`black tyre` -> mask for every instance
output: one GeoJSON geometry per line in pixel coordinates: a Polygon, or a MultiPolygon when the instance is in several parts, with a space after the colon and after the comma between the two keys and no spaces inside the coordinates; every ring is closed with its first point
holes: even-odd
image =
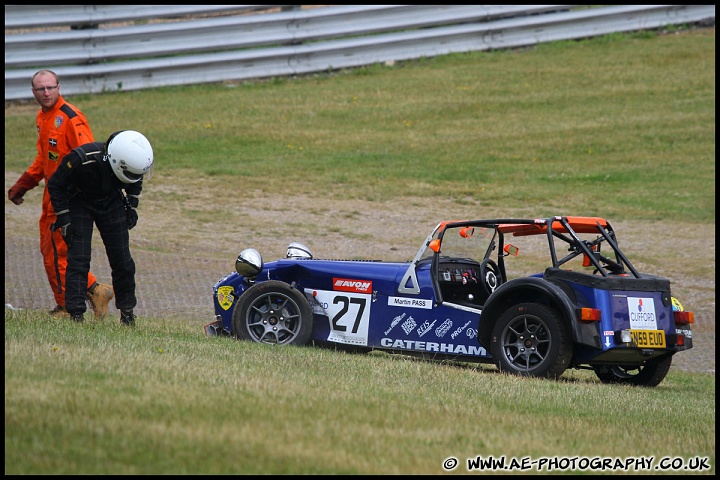
{"type": "Polygon", "coordinates": [[[672,361],[672,356],[656,361],[650,361],[642,366],[594,366],[593,368],[597,376],[603,383],[610,384],[627,384],[648,387],[654,387],[660,384],[669,371],[672,361]]]}
{"type": "Polygon", "coordinates": [[[567,325],[555,310],[544,305],[532,303],[522,303],[514,306],[502,314],[493,328],[490,349],[494,361],[500,371],[518,375],[547,378],[559,378],[568,367],[572,356],[572,343],[567,325]]]}
{"type": "Polygon", "coordinates": [[[279,345],[304,345],[309,342],[313,326],[313,314],[312,309],[305,297],[297,290],[283,282],[271,280],[256,284],[248,289],[239,299],[233,313],[233,329],[236,336],[240,339],[261,343],[279,345]]]}

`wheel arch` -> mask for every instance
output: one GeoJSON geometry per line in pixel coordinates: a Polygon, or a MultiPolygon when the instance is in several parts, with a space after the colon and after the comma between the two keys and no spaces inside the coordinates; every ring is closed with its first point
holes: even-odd
{"type": "Polygon", "coordinates": [[[546,305],[557,310],[572,333],[573,340],[577,342],[577,323],[573,321],[576,315],[576,307],[566,293],[556,285],[540,278],[526,277],[512,280],[501,285],[494,293],[482,309],[478,330],[478,339],[485,348],[489,348],[491,333],[496,321],[507,309],[516,304],[530,302],[546,305]]]}

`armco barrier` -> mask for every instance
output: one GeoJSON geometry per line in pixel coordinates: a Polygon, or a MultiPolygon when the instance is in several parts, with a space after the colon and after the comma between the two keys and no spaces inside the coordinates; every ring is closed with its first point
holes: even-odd
{"type": "Polygon", "coordinates": [[[572,5],[379,5],[307,6],[268,5],[146,6],[130,5],[22,6],[6,6],[5,64],[5,100],[31,99],[30,78],[39,68],[51,68],[60,75],[64,95],[102,92],[294,75],[460,52],[520,47],[550,41],[591,37],[616,32],[633,31],[704,22],[714,23],[715,5],[627,5],[591,8],[572,5]]]}

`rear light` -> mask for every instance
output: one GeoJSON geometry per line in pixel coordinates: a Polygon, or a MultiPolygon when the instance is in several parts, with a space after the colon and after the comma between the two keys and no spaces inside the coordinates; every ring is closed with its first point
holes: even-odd
{"type": "Polygon", "coordinates": [[[601,312],[599,309],[587,308],[581,308],[580,317],[580,321],[601,321],[601,312]]]}
{"type": "Polygon", "coordinates": [[[694,313],[687,311],[674,311],[674,320],[676,325],[686,325],[694,323],[694,313]]]}
{"type": "Polygon", "coordinates": [[[685,335],[683,334],[678,334],[676,338],[676,346],[684,346],[685,342],[685,335]]]}

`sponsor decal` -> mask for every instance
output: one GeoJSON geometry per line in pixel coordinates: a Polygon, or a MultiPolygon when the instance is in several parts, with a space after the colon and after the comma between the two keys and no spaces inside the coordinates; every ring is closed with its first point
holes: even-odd
{"type": "Polygon", "coordinates": [[[59,157],[59,154],[56,152],[48,152],[48,156],[49,160],[54,161],[58,161],[59,157]]]}
{"type": "Polygon", "coordinates": [[[401,327],[407,336],[417,325],[417,323],[413,318],[411,315],[406,321],[401,324],[401,327]]]}
{"type": "Polygon", "coordinates": [[[402,313],[394,318],[389,328],[385,331],[385,335],[388,335],[391,330],[401,321],[402,321],[406,314],[407,313],[402,313]]]}
{"type": "Polygon", "coordinates": [[[431,300],[427,299],[412,298],[404,297],[388,297],[388,306],[398,306],[414,308],[428,309],[432,309],[432,304],[431,300]]]}
{"type": "Polygon", "coordinates": [[[676,333],[682,335],[683,335],[688,338],[692,338],[692,330],[686,329],[676,329],[676,333]]]}
{"type": "Polygon", "coordinates": [[[366,281],[358,280],[339,278],[333,278],[333,290],[338,291],[352,292],[359,293],[371,293],[372,289],[372,281],[366,281]]]}
{"type": "Polygon", "coordinates": [[[631,329],[640,329],[657,330],[656,313],[655,314],[654,302],[652,298],[631,297],[627,297],[628,309],[631,329]]]}
{"type": "Polygon", "coordinates": [[[448,318],[435,330],[436,336],[439,338],[441,338],[452,328],[453,322],[448,318]]]}
{"type": "Polygon", "coordinates": [[[431,324],[427,319],[417,330],[417,332],[419,336],[420,337],[424,336],[426,333],[432,329],[437,320],[434,320],[431,324]]]}
{"type": "Polygon", "coordinates": [[[678,299],[674,297],[671,297],[671,299],[673,311],[684,311],[684,308],[678,299]]]}
{"type": "Polygon", "coordinates": [[[470,321],[467,321],[462,327],[458,327],[451,335],[451,338],[454,340],[470,323],[470,321]]]}
{"type": "Polygon", "coordinates": [[[54,124],[56,129],[60,127],[62,125],[63,121],[63,120],[62,116],[59,116],[59,115],[55,117],[54,124]]]}
{"type": "Polygon", "coordinates": [[[49,145],[53,147],[57,146],[57,141],[58,140],[51,138],[49,140],[49,145]]]}
{"type": "Polygon", "coordinates": [[[217,292],[217,296],[218,302],[220,306],[223,310],[228,310],[232,305],[234,301],[234,288],[230,286],[223,286],[218,288],[217,292]]]}
{"type": "Polygon", "coordinates": [[[381,345],[386,348],[431,352],[443,354],[469,355],[476,356],[487,356],[487,351],[480,345],[475,346],[455,345],[446,343],[428,342],[420,341],[383,338],[381,341],[381,345]]]}

